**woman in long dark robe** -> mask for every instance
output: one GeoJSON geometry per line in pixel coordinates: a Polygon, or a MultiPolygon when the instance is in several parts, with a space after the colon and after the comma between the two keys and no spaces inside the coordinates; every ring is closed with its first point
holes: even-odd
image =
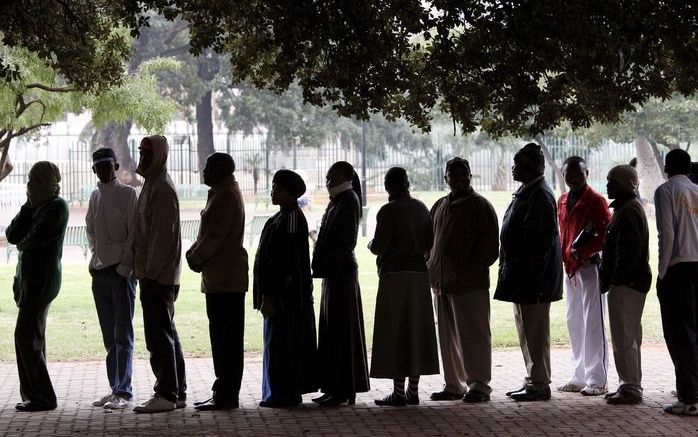
{"type": "Polygon", "coordinates": [[[366,351],[363,315],[358,276],[358,267],[354,253],[361,214],[360,184],[352,166],[348,162],[341,161],[332,165],[327,174],[326,183],[330,196],[330,202],[323,217],[313,256],[313,277],[323,278],[318,338],[319,376],[320,387],[324,395],[312,400],[326,406],[336,406],[346,402],[350,404],[355,403],[355,393],[368,391],[370,387],[366,351]]]}
{"type": "Polygon", "coordinates": [[[263,407],[289,407],[299,405],[302,401],[302,394],[317,391],[315,380],[316,348],[315,320],[312,295],[312,281],[310,270],[307,222],[296,201],[305,191],[305,185],[300,176],[289,170],[280,170],[274,175],[272,189],[272,203],[280,206],[280,211],[267,221],[261,235],[254,266],[254,307],[262,312],[264,319],[263,398],[259,405],[263,407]]]}

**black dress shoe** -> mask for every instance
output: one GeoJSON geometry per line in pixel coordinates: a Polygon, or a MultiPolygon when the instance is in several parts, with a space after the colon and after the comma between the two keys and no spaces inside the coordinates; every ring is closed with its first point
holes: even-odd
{"type": "Polygon", "coordinates": [[[319,403],[323,402],[332,396],[328,393],[326,393],[321,396],[316,398],[311,399],[311,401],[315,403],[319,403]]]}
{"type": "Polygon", "coordinates": [[[26,402],[22,402],[15,405],[16,410],[24,412],[29,412],[48,411],[53,410],[57,408],[57,404],[48,404],[36,402],[28,401],[26,402]]]}
{"type": "Polygon", "coordinates": [[[445,390],[443,390],[439,392],[435,392],[431,394],[430,399],[434,401],[449,401],[461,399],[463,396],[462,394],[458,394],[445,390]]]}
{"type": "Polygon", "coordinates": [[[476,390],[470,390],[463,398],[463,402],[470,403],[477,403],[488,402],[490,399],[490,395],[486,393],[476,390]]]}
{"type": "Polygon", "coordinates": [[[511,397],[514,393],[522,392],[525,391],[526,387],[525,386],[518,389],[506,392],[505,394],[507,397],[511,397]]]}
{"type": "Polygon", "coordinates": [[[403,396],[399,396],[394,393],[392,393],[381,399],[377,399],[374,401],[376,405],[381,406],[392,406],[399,407],[406,406],[406,398],[403,396]]]}
{"type": "Polygon", "coordinates": [[[540,401],[551,400],[551,392],[549,387],[545,387],[544,389],[539,389],[527,388],[518,392],[512,393],[510,397],[516,401],[523,402],[540,401]]]}
{"type": "Polygon", "coordinates": [[[319,402],[319,405],[332,407],[333,406],[338,406],[344,403],[347,403],[352,406],[355,402],[355,395],[348,396],[344,395],[330,395],[326,400],[319,402]]]}
{"type": "Polygon", "coordinates": [[[206,401],[194,403],[194,409],[198,411],[204,411],[227,410],[239,408],[239,401],[227,401],[217,400],[212,398],[206,401]]]}

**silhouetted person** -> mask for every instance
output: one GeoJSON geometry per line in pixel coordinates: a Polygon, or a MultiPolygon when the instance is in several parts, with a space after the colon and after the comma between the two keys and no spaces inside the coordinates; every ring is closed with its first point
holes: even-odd
{"type": "Polygon", "coordinates": [[[434,295],[445,385],[442,391],[432,393],[431,399],[438,401],[461,399],[466,403],[489,402],[492,390],[490,386],[492,361],[490,318],[489,267],[497,260],[499,242],[497,214],[491,204],[471,187],[471,169],[467,160],[456,157],[446,163],[445,180],[450,189],[450,193],[438,200],[431,209],[431,215],[434,233],[434,243],[429,256],[429,279],[434,295]]]}
{"type": "Polygon", "coordinates": [[[13,287],[15,301],[19,309],[14,335],[16,355],[22,402],[14,407],[20,411],[39,411],[52,410],[57,407],[56,397],[46,365],[45,336],[46,321],[49,307],[61,288],[61,262],[63,242],[68,220],[69,211],[66,202],[59,196],[61,175],[57,165],[47,161],[39,161],[33,165],[28,175],[27,190],[27,201],[5,231],[8,242],[16,246],[19,253],[13,287]]]}
{"type": "Polygon", "coordinates": [[[324,395],[312,400],[322,405],[334,406],[347,402],[353,405],[356,392],[367,392],[370,387],[367,360],[362,305],[358,277],[358,267],[354,252],[362,212],[360,182],[352,166],[343,160],[332,164],[326,175],[326,184],[330,197],[330,201],[323,216],[319,233],[312,260],[313,277],[323,278],[318,335],[318,366],[319,386],[324,395]]]}
{"type": "Polygon", "coordinates": [[[179,205],[176,190],[166,168],[168,145],[165,137],[158,135],[143,138],[139,147],[140,159],[137,171],[145,180],[137,205],[135,256],[134,268],[136,277],[140,283],[140,297],[143,313],[146,346],[150,354],[150,364],[156,379],[153,396],[133,410],[140,413],[152,413],[169,411],[186,406],[186,391],[185,366],[180,342],[174,320],[174,304],[178,296],[181,267],[181,243],[179,205]]]}
{"type": "Polygon", "coordinates": [[[418,387],[420,375],[439,374],[437,345],[425,255],[433,243],[433,233],[428,209],[422,202],[410,196],[408,176],[404,168],[393,167],[385,174],[384,185],[390,201],[378,211],[374,237],[369,244],[369,248],[377,257],[379,280],[376,302],[370,377],[393,379],[393,392],[384,398],[374,401],[378,406],[399,406],[419,404],[418,387]],[[405,378],[409,378],[407,392],[405,392],[405,378]]]}
{"type": "Polygon", "coordinates": [[[600,253],[608,224],[611,216],[606,200],[587,184],[588,170],[584,158],[573,156],[566,159],[562,169],[565,181],[570,191],[561,195],[558,202],[558,215],[561,237],[562,256],[566,274],[567,302],[567,322],[572,353],[573,374],[567,383],[558,387],[559,391],[580,393],[587,396],[601,395],[607,392],[608,347],[604,325],[605,297],[600,291],[599,283],[600,253]]]}
{"type": "Polygon", "coordinates": [[[635,194],[638,186],[637,171],[629,165],[619,165],[610,170],[607,177],[607,195],[613,201],[609,206],[615,210],[608,226],[602,253],[602,263],[600,275],[602,292],[607,292],[608,312],[614,359],[619,378],[619,386],[617,391],[606,394],[605,399],[608,404],[634,404],[642,401],[641,370],[641,361],[640,350],[642,339],[641,319],[647,293],[651,283],[651,273],[648,262],[649,256],[648,244],[649,236],[647,221],[643,207],[635,194]]]}
{"type": "Polygon", "coordinates": [[[543,176],[545,161],[541,148],[536,143],[528,143],[514,155],[513,179],[523,184],[514,194],[514,198],[505,214],[502,224],[498,283],[494,299],[513,302],[516,326],[527,372],[523,388],[505,393],[516,401],[531,401],[548,400],[551,396],[549,385],[551,381],[550,352],[550,303],[562,299],[562,263],[556,203],[553,193],[543,176]]]}
{"type": "Polygon", "coordinates": [[[677,149],[669,152],[666,157],[664,170],[669,177],[668,181],[658,187],[654,196],[659,245],[659,268],[657,286],[665,340],[675,368],[676,380],[677,402],[663,406],[666,413],[698,416],[698,186],[690,181],[687,176],[691,165],[690,156],[685,150],[677,149]]]}
{"type": "Polygon", "coordinates": [[[213,153],[207,158],[202,181],[210,188],[206,205],[202,212],[199,232],[196,240],[185,255],[191,270],[201,273],[201,291],[205,294],[212,356],[216,378],[212,387],[213,395],[207,400],[195,403],[195,409],[202,411],[239,408],[239,394],[243,372],[244,348],[244,306],[245,294],[248,289],[248,255],[243,245],[245,220],[245,211],[241,192],[234,176],[235,163],[232,157],[225,153],[213,153]]]}
{"type": "Polygon", "coordinates": [[[691,181],[696,184],[698,184],[698,162],[692,162],[690,167],[690,171],[688,176],[691,181]]]}
{"type": "Polygon", "coordinates": [[[109,148],[101,148],[93,153],[93,171],[99,179],[96,189],[92,192],[86,216],[86,228],[88,240],[92,255],[89,265],[89,270],[92,277],[92,290],[104,345],[107,352],[106,363],[107,376],[111,390],[108,394],[92,402],[93,406],[111,409],[123,409],[131,406],[133,394],[131,382],[132,381],[134,332],[132,323],[135,303],[135,281],[132,275],[134,255],[136,193],[134,189],[119,182],[116,177],[116,172],[119,168],[114,151],[109,148]]]}
{"type": "Polygon", "coordinates": [[[305,183],[296,172],[282,169],[275,173],[272,182],[271,202],[281,209],[267,221],[261,235],[254,266],[254,307],[260,310],[264,319],[264,346],[262,400],[258,405],[271,408],[296,406],[302,402],[302,394],[317,391],[317,357],[315,319],[313,304],[307,221],[297,202],[306,190],[305,183]]]}

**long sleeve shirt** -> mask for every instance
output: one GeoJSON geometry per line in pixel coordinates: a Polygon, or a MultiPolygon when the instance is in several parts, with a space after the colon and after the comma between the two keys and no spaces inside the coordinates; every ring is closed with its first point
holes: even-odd
{"type": "Polygon", "coordinates": [[[659,246],[659,277],[663,278],[669,267],[682,262],[698,262],[698,185],[694,184],[686,175],[675,175],[656,189],[654,197],[659,246]]]}
{"type": "Polygon", "coordinates": [[[135,210],[137,199],[135,190],[131,187],[124,185],[115,179],[107,183],[99,182],[96,189],[91,193],[86,219],[86,227],[89,246],[92,253],[90,264],[90,270],[101,270],[105,268],[115,266],[117,273],[127,278],[133,270],[135,228],[135,210]]]}

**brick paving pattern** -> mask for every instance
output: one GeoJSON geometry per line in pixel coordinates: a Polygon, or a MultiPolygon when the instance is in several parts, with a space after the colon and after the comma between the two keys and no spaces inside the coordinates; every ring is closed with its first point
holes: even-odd
{"type": "MultiPolygon", "coordinates": [[[[91,401],[105,393],[105,370],[102,362],[50,363],[49,367],[60,402],[56,411],[37,413],[17,413],[13,407],[20,398],[15,363],[0,363],[0,434],[43,436],[150,435],[252,435],[256,436],[291,435],[373,436],[404,435],[442,436],[451,435],[474,436],[482,435],[513,436],[569,435],[698,436],[698,417],[676,417],[661,412],[661,404],[672,401],[670,390],[674,388],[673,368],[665,348],[653,345],[643,349],[643,366],[645,394],[644,403],[636,406],[607,406],[600,397],[585,397],[572,393],[555,393],[549,402],[517,403],[507,398],[503,392],[520,386],[524,363],[518,350],[496,350],[493,359],[493,393],[491,402],[484,404],[465,404],[459,401],[433,402],[428,400],[428,394],[441,388],[442,380],[438,375],[423,377],[420,386],[421,405],[401,408],[376,407],[372,399],[387,395],[393,387],[388,380],[371,380],[373,391],[358,395],[356,405],[333,408],[320,408],[310,402],[311,394],[304,397],[305,405],[291,409],[263,409],[258,407],[261,388],[261,360],[259,354],[247,357],[239,410],[196,413],[190,403],[208,397],[213,371],[210,359],[187,359],[187,369],[189,404],[185,409],[153,415],[138,415],[130,411],[108,412],[90,405],[91,401]]],[[[135,367],[134,384],[137,400],[144,400],[150,395],[153,379],[146,360],[138,360],[135,367]]],[[[570,372],[568,349],[553,349],[553,388],[564,381],[570,372]]],[[[610,373],[611,388],[615,387],[616,373],[612,367],[610,373]]]]}

